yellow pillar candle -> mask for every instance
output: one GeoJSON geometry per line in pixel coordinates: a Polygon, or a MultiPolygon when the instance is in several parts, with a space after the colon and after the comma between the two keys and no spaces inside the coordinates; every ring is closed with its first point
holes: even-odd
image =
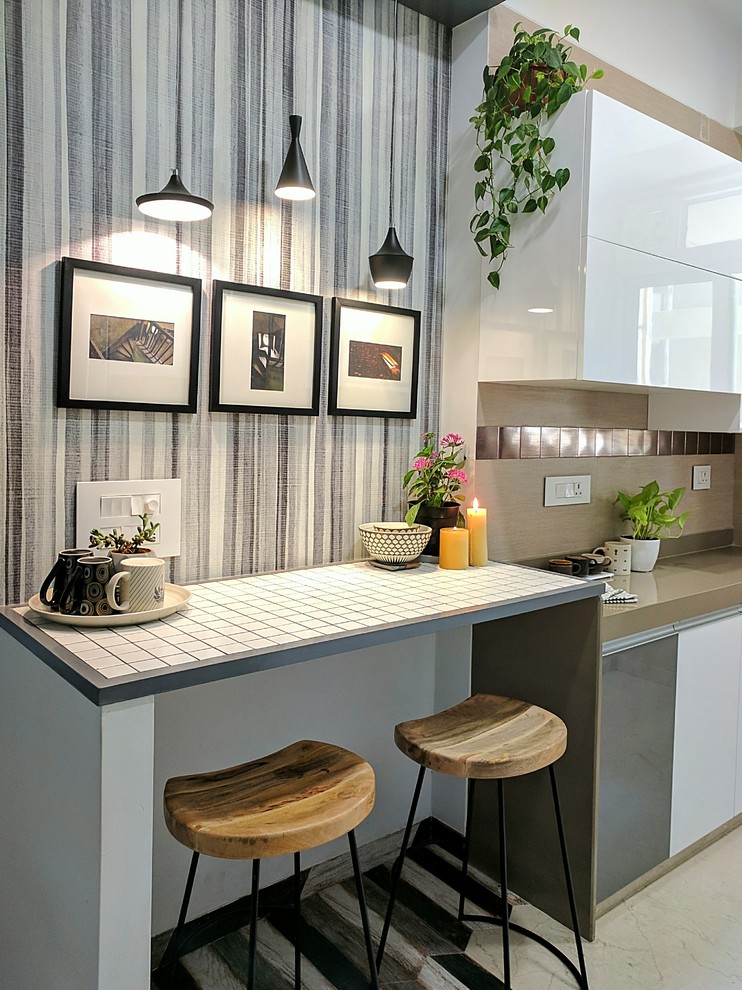
{"type": "Polygon", "coordinates": [[[469,563],[473,566],[486,566],[488,562],[487,523],[487,509],[479,507],[478,501],[475,497],[473,507],[467,509],[467,524],[469,532],[469,563]]]}
{"type": "Polygon", "coordinates": [[[444,569],[466,569],[469,565],[469,534],[466,528],[443,528],[439,531],[440,541],[440,547],[439,566],[444,569]]]}

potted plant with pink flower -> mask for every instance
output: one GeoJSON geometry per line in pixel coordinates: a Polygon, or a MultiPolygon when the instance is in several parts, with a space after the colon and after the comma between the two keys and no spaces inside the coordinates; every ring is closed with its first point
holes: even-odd
{"type": "Polygon", "coordinates": [[[446,434],[436,443],[435,433],[425,432],[423,447],[416,455],[411,468],[404,476],[403,488],[407,490],[410,504],[404,520],[409,524],[420,523],[430,526],[433,531],[426,552],[436,556],[439,551],[439,532],[441,528],[465,525],[458,506],[465,496],[459,489],[468,482],[467,472],[463,468],[465,461],[463,437],[455,433],[446,434]]]}

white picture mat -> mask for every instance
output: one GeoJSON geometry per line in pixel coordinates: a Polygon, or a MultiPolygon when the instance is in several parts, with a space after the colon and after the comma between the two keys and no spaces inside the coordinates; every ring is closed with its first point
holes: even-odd
{"type": "Polygon", "coordinates": [[[172,404],[187,404],[188,400],[192,332],[193,291],[190,287],[173,285],[131,277],[77,269],[73,275],[69,399],[172,404]],[[99,315],[168,322],[175,325],[173,365],[163,365],[93,359],[89,357],[90,315],[99,315]]]}
{"type": "Polygon", "coordinates": [[[338,361],[338,382],[336,406],[340,409],[353,409],[375,411],[408,412],[410,407],[414,356],[415,319],[407,315],[353,308],[343,305],[340,310],[338,361]],[[348,373],[349,359],[349,345],[351,340],[402,347],[401,372],[399,381],[351,377],[348,373]]]}
{"type": "Polygon", "coordinates": [[[313,393],[316,309],[315,304],[302,300],[225,289],[222,295],[220,383],[219,401],[224,404],[265,406],[289,408],[312,408],[313,393]],[[251,375],[253,315],[256,311],[285,315],[285,344],[284,391],[277,391],[251,388],[251,375]]]}

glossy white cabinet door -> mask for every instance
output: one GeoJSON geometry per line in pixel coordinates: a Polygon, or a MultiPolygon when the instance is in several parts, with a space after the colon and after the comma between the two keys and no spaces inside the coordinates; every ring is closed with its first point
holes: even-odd
{"type": "Polygon", "coordinates": [[[674,746],[670,856],[675,854],[732,818],[734,814],[741,658],[742,654],[742,616],[735,616],[681,631],[679,635],[674,746]]]}
{"type": "Polygon", "coordinates": [[[487,264],[483,263],[482,287],[480,303],[480,381],[509,381],[571,379],[578,377],[578,348],[582,322],[581,271],[581,230],[584,206],[583,174],[586,101],[575,98],[558,113],[548,125],[557,142],[552,168],[567,167],[571,173],[570,180],[553,201],[546,214],[537,213],[514,217],[512,233],[512,250],[503,267],[501,289],[495,290],[486,280],[487,264]],[[547,309],[546,313],[533,312],[534,309],[547,309]]]}
{"type": "Polygon", "coordinates": [[[742,281],[613,244],[588,236],[586,251],[584,341],[581,377],[587,380],[733,393],[741,388],[740,362],[737,355],[742,329],[742,281]]]}
{"type": "Polygon", "coordinates": [[[589,94],[589,191],[588,235],[723,274],[738,274],[742,269],[742,162],[612,99],[597,91],[589,94]]]}

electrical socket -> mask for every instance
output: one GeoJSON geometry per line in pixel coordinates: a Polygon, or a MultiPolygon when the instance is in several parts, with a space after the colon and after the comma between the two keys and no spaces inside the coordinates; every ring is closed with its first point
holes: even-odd
{"type": "Polygon", "coordinates": [[[544,506],[587,504],[591,502],[591,475],[584,476],[573,476],[551,477],[545,478],[545,485],[544,506]]]}
{"type": "Polygon", "coordinates": [[[711,488],[711,465],[699,465],[693,466],[692,485],[692,490],[707,490],[711,488]]]}

